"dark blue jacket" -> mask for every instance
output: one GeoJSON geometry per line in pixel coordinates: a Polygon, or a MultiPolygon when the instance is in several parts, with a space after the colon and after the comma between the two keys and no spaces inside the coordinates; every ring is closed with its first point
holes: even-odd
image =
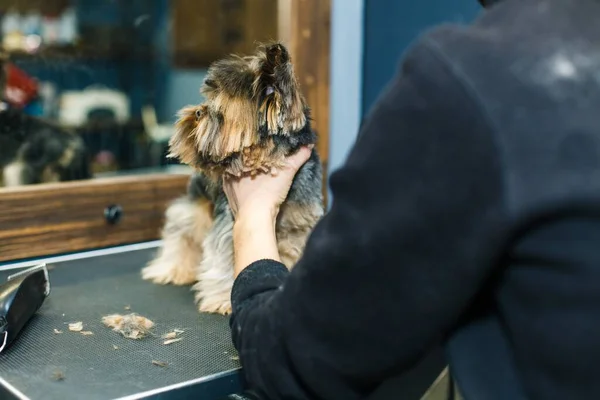
{"type": "Polygon", "coordinates": [[[372,392],[381,382],[410,368],[434,343],[446,342],[453,374],[467,399],[483,400],[556,399],[600,399],[600,0],[506,0],[496,3],[469,27],[446,25],[424,33],[407,52],[397,74],[363,124],[356,143],[345,164],[330,177],[334,204],[311,235],[303,257],[290,274],[281,264],[267,260],[256,262],[240,274],[233,289],[232,333],[249,383],[270,399],[360,399],[372,392]]]}

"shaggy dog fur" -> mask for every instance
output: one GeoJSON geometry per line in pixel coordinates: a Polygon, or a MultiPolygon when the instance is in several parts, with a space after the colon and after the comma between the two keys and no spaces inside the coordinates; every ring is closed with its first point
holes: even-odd
{"type": "MultiPolygon", "coordinates": [[[[194,285],[195,297],[200,312],[227,314],[231,312],[230,296],[233,283],[233,246],[232,239],[233,217],[221,184],[224,175],[254,174],[281,166],[285,157],[297,151],[301,146],[316,143],[316,136],[310,125],[309,109],[300,91],[287,49],[278,43],[259,46],[255,55],[244,57],[233,56],[213,63],[200,90],[207,100],[201,105],[184,107],[180,113],[176,132],[170,141],[171,155],[196,169],[190,181],[187,196],[175,200],[166,210],[166,222],[162,232],[163,244],[156,257],[142,271],[142,278],[159,284],[194,285]]],[[[321,164],[317,153],[314,149],[311,157],[295,177],[287,199],[281,207],[276,227],[279,252],[283,263],[291,269],[301,255],[308,235],[323,213],[321,164]]]]}

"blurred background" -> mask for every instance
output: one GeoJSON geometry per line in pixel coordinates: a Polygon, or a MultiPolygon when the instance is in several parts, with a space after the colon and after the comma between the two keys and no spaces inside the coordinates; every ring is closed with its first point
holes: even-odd
{"type": "MultiPolygon", "coordinates": [[[[173,162],[164,158],[165,148],[177,110],[185,105],[202,102],[198,90],[208,64],[230,53],[252,53],[255,41],[279,38],[281,8],[289,7],[291,1],[271,0],[1,0],[0,5],[2,47],[9,57],[8,81],[6,98],[29,114],[54,120],[62,125],[74,128],[82,136],[92,155],[93,171],[101,176],[119,171],[161,167],[173,162]]],[[[359,123],[391,76],[405,47],[424,29],[441,21],[468,22],[480,10],[476,0],[434,1],[423,2],[384,0],[336,0],[331,4],[331,63],[329,133],[330,170],[340,165],[353,142],[359,123]]]]}
{"type": "MultiPolygon", "coordinates": [[[[5,99],[29,115],[45,118],[76,131],[83,139],[90,153],[94,176],[103,176],[130,171],[154,170],[175,163],[165,158],[166,146],[177,110],[188,104],[196,104],[202,101],[198,91],[208,64],[230,53],[251,53],[256,42],[271,39],[288,39],[291,28],[282,15],[296,7],[304,7],[305,0],[0,0],[0,31],[3,49],[8,59],[5,99]]],[[[328,76],[322,83],[327,87],[329,107],[319,123],[327,123],[320,133],[328,136],[329,145],[325,157],[330,171],[342,163],[355,138],[360,122],[392,75],[403,51],[422,30],[441,22],[469,22],[480,9],[476,0],[434,1],[425,2],[384,0],[323,0],[330,14],[327,19],[329,34],[319,39],[329,41],[328,76]]]]}
{"type": "Polygon", "coordinates": [[[408,0],[0,0],[0,63],[5,74],[0,86],[0,225],[0,261],[31,255],[32,247],[24,243],[30,224],[46,220],[45,239],[59,241],[53,233],[60,229],[64,233],[54,252],[69,251],[158,237],[165,203],[184,193],[189,169],[166,157],[178,109],[203,102],[199,89],[210,63],[232,53],[253,54],[257,42],[279,40],[288,46],[303,93],[312,111],[313,127],[320,138],[317,147],[323,163],[325,203],[331,205],[327,179],[344,161],[355,140],[361,124],[386,84],[393,76],[407,47],[425,30],[439,23],[469,23],[481,11],[477,0],[431,0],[424,2],[408,0]],[[154,210],[152,215],[139,216],[140,224],[107,225],[102,211],[111,204],[120,204],[130,218],[144,208],[154,210]],[[70,221],[83,228],[67,234],[62,227],[70,221]],[[58,210],[70,211],[52,222],[47,218],[58,210]],[[37,186],[35,190],[20,191],[14,187],[37,186]],[[124,195],[141,197],[125,203],[124,195]],[[147,188],[136,178],[144,174],[147,188]],[[24,207],[20,215],[16,207],[24,207]]]}
{"type": "Polygon", "coordinates": [[[169,162],[164,158],[166,142],[170,135],[177,110],[187,104],[198,104],[201,100],[198,90],[209,63],[230,53],[251,53],[254,48],[254,40],[277,39],[277,0],[265,0],[6,0],[0,2],[2,46],[8,57],[8,79],[5,97],[14,105],[22,108],[27,114],[53,120],[62,126],[75,129],[82,137],[92,157],[94,174],[98,177],[112,172],[163,166],[169,162]]]}

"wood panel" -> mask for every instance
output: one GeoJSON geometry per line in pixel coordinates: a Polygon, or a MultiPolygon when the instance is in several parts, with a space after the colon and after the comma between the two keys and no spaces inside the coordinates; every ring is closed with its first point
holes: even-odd
{"type": "Polygon", "coordinates": [[[171,0],[174,61],[176,67],[189,68],[204,68],[214,61],[233,53],[238,54],[250,54],[254,52],[256,42],[263,42],[277,38],[277,0],[171,0]]]}
{"type": "Polygon", "coordinates": [[[69,0],[0,0],[0,11],[5,12],[6,10],[13,9],[19,12],[26,13],[30,11],[40,11],[42,14],[54,16],[60,15],[69,5],[69,0]]]}
{"type": "Polygon", "coordinates": [[[174,64],[178,67],[184,67],[205,66],[223,54],[218,42],[213,39],[217,32],[222,31],[221,22],[218,16],[219,2],[208,0],[170,0],[172,18],[171,23],[174,64]]]}
{"type": "Polygon", "coordinates": [[[312,110],[313,126],[319,136],[319,141],[317,148],[323,161],[324,173],[323,178],[325,203],[327,203],[327,170],[329,155],[329,109],[330,75],[330,28],[331,0],[280,0],[278,22],[281,40],[289,47],[302,90],[312,110]]]}
{"type": "Polygon", "coordinates": [[[37,185],[18,188],[0,189],[0,261],[4,261],[78,251],[158,239],[164,218],[164,213],[167,203],[185,192],[188,179],[187,175],[145,175],[117,178],[95,179],[77,182],[37,185]],[[119,205],[122,209],[121,219],[115,223],[108,222],[104,214],[105,209],[112,205],[119,205]]]}
{"type": "Polygon", "coordinates": [[[262,42],[278,40],[278,26],[277,22],[278,12],[278,0],[250,0],[252,5],[247,7],[244,14],[244,32],[247,39],[243,43],[244,47],[240,49],[243,54],[249,54],[254,53],[256,46],[256,42],[262,42]]]}

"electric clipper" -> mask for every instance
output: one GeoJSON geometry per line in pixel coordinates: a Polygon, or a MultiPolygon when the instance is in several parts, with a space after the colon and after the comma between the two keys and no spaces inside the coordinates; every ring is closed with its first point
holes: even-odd
{"type": "Polygon", "coordinates": [[[4,284],[0,285],[0,353],[11,345],[29,321],[42,305],[44,301],[50,294],[50,284],[48,270],[45,264],[41,264],[9,276],[4,284]]]}

